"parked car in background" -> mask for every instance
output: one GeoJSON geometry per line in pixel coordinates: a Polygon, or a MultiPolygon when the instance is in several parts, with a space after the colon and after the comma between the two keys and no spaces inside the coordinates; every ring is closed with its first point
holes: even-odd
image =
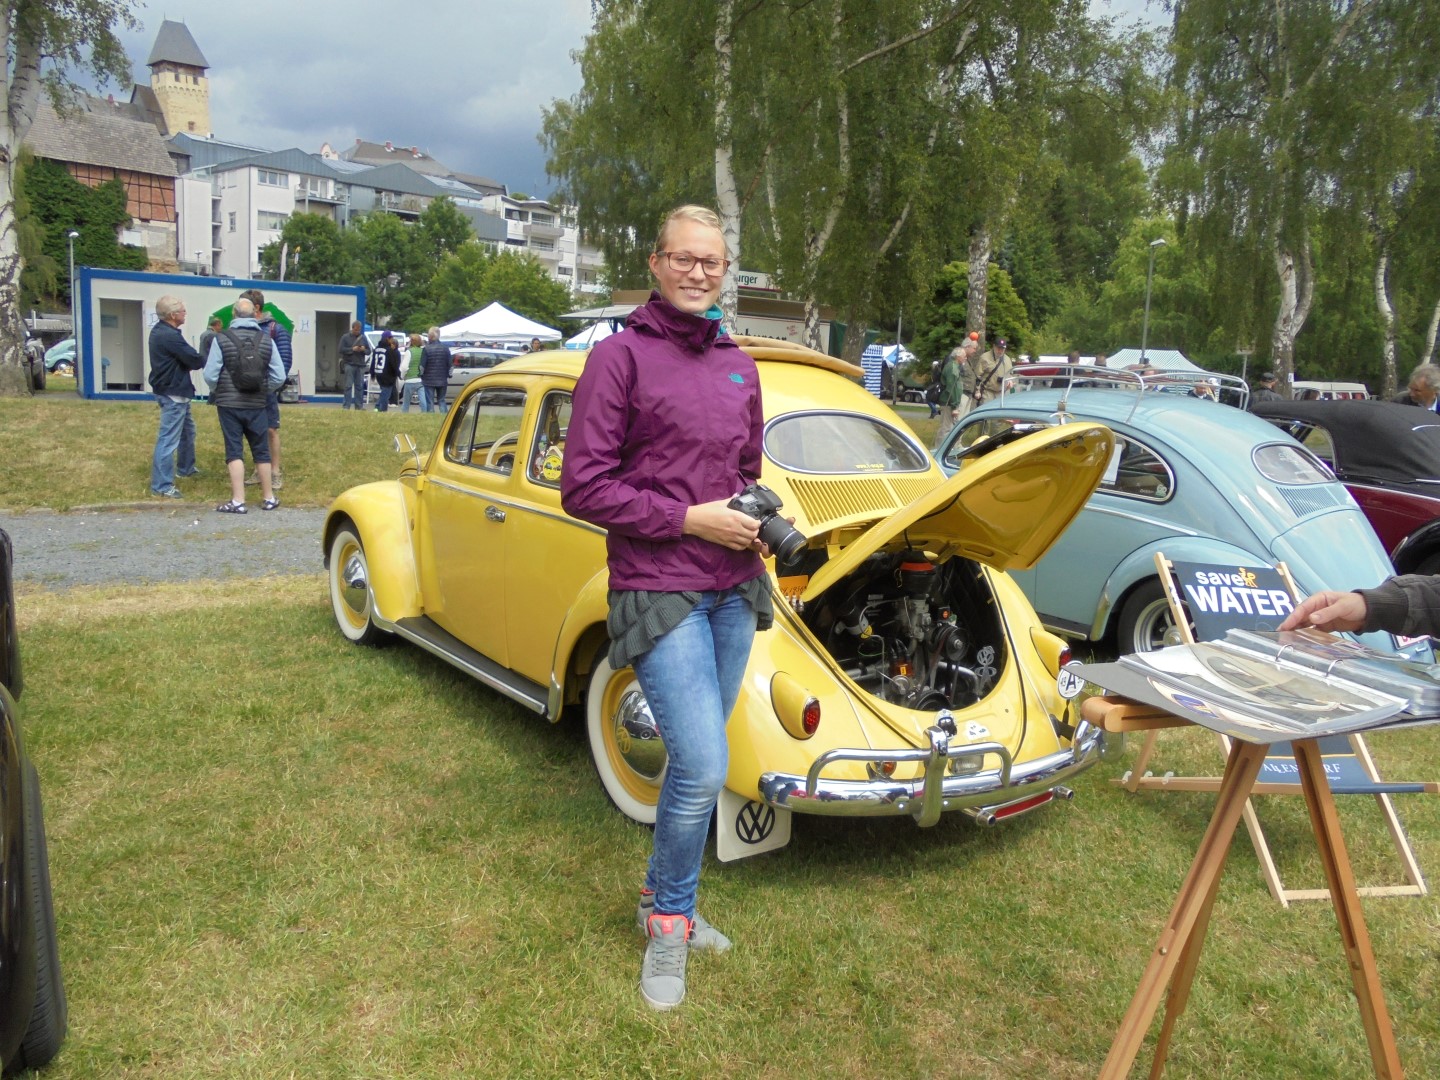
{"type": "Polygon", "coordinates": [[[13,550],[9,535],[0,528],[0,882],[0,1061],[6,1072],[44,1066],[57,1054],[67,1029],[67,1003],[61,974],[38,774],[25,753],[17,707],[23,688],[13,586],[13,550]]]}
{"type": "Polygon", "coordinates": [[[1307,391],[1314,391],[1313,397],[1325,400],[1363,400],[1371,398],[1365,384],[1357,382],[1296,380],[1291,385],[1294,398],[1299,399],[1303,398],[1307,391]]]}
{"type": "Polygon", "coordinates": [[[27,336],[23,344],[22,363],[26,372],[27,381],[31,390],[37,394],[45,389],[47,368],[44,361],[45,351],[39,339],[27,336]]]}
{"type": "Polygon", "coordinates": [[[1440,416],[1429,410],[1377,400],[1346,400],[1272,401],[1255,405],[1253,411],[1297,439],[1330,467],[1365,513],[1399,573],[1440,573],[1440,456],[1440,416]]]}
{"type": "Polygon", "coordinates": [[[501,363],[523,354],[504,349],[473,347],[452,347],[452,367],[448,383],[448,392],[447,396],[451,398],[475,377],[501,363]]]}
{"type": "MultiPolygon", "coordinates": [[[[1045,631],[1006,571],[1030,568],[1081,507],[1111,458],[1114,437],[1101,425],[1076,422],[1006,447],[948,481],[909,429],[856,382],[856,367],[784,341],[739,338],[757,362],[765,409],[763,478],[806,539],[792,565],[776,568],[776,627],[757,636],[737,706],[729,721],[730,770],[718,812],[718,857],[737,859],[787,843],[792,813],[822,816],[908,816],[928,826],[944,811],[961,811],[988,825],[1070,795],[1065,783],[1096,761],[1101,740],[1056,687],[1068,653],[1061,638],[1045,631]]],[[[428,455],[417,454],[398,477],[342,492],[330,507],[322,535],[333,610],[340,632],[358,644],[407,639],[553,722],[568,705],[583,707],[592,759],[608,797],[632,820],[652,823],[667,754],[634,672],[609,665],[604,532],[565,514],[559,491],[573,390],[588,353],[554,349],[512,359],[476,377],[457,396],[428,455]]]]}
{"type": "MultiPolygon", "coordinates": [[[[1049,385],[1004,395],[967,415],[936,453],[946,473],[962,473],[989,452],[1026,433],[1078,422],[1102,422],[1118,435],[1116,456],[1084,510],[1034,568],[1014,575],[1047,626],[1073,637],[1108,643],[1118,653],[1148,651],[1180,640],[1154,563],[1157,551],[1174,560],[1201,563],[1286,563],[1302,592],[1375,586],[1393,572],[1387,554],[1353,498],[1320,459],[1285,433],[1249,412],[1179,392],[1154,392],[1150,381],[1122,371],[1098,377],[1094,367],[1047,375],[1049,385]]],[[[1388,634],[1378,644],[1393,647],[1388,634]]]]}
{"type": "Polygon", "coordinates": [[[74,338],[66,338],[44,352],[44,364],[47,370],[59,374],[73,374],[76,361],[76,343],[74,338]]]}

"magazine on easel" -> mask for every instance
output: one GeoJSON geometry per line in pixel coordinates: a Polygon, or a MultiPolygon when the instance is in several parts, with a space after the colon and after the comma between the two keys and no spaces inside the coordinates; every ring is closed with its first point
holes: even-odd
{"type": "Polygon", "coordinates": [[[1181,645],[1121,657],[1117,663],[1080,665],[1079,670],[1090,681],[1124,697],[1167,710],[1194,723],[1244,741],[1265,743],[1366,730],[1381,726],[1440,722],[1440,673],[1435,667],[1381,654],[1316,631],[1292,633],[1237,632],[1223,641],[1181,645]]]}

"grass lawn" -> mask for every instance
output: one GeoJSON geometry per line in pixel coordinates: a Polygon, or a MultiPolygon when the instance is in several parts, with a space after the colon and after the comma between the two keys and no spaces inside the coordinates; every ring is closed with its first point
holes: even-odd
{"type": "MultiPolygon", "coordinates": [[[[29,398],[0,398],[0,460],[8,464],[0,494],[0,510],[46,508],[59,509],[149,501],[150,466],[158,424],[158,406],[152,401],[83,400],[74,394],[73,380],[50,376],[45,394],[29,398]]],[[[390,436],[408,432],[423,450],[433,443],[443,416],[395,409],[385,413],[345,411],[336,406],[300,404],[281,406],[282,468],[286,484],[280,496],[287,505],[327,505],[340,492],[357,483],[397,475],[400,465],[390,436]]],[[[187,499],[216,504],[229,498],[222,439],[215,408],[199,402],[191,407],[197,430],[197,462],[203,476],[177,481],[187,499]]]]}
{"type": "MultiPolygon", "coordinates": [[[[652,1014],[635,991],[642,946],[631,919],[649,836],[610,809],[592,772],[579,723],[550,726],[411,646],[366,650],[345,644],[333,626],[319,575],[220,585],[25,593],[20,597],[29,748],[43,777],[72,1033],[48,1077],[393,1077],[506,1076],[1083,1078],[1096,1075],[1213,806],[1212,795],[1123,793],[1107,782],[1122,766],[1104,764],[1080,780],[1075,801],[987,832],[950,816],[928,831],[905,822],[799,819],[788,850],[733,865],[706,864],[703,909],[737,941],[732,954],[692,961],[689,1000],[677,1014],[652,1014]]],[[[1179,1077],[1358,1077],[1370,1062],[1329,905],[1308,902],[1283,911],[1266,894],[1248,841],[1233,851],[1190,1003],[1176,1034],[1167,1075],[1179,1077]]],[[[1440,1076],[1440,905],[1430,897],[1366,900],[1366,912],[1408,1076],[1440,1076]]],[[[1260,799],[1270,838],[1292,886],[1322,883],[1300,798],[1260,799]]],[[[1373,803],[1347,798],[1341,807],[1361,883],[1389,883],[1396,867],[1373,803]]],[[[1375,737],[1381,769],[1410,778],[1440,778],[1440,745],[1430,730],[1375,737]]],[[[1440,868],[1440,798],[1406,797],[1400,807],[1424,868],[1440,868]]],[[[1201,733],[1168,732],[1157,768],[1218,771],[1219,751],[1201,733]]]]}

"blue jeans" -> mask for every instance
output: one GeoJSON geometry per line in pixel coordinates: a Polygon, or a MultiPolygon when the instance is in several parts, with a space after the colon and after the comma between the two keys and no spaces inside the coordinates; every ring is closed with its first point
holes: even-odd
{"type": "Polygon", "coordinates": [[[364,409],[364,384],[365,364],[347,364],[342,367],[343,400],[342,407],[347,408],[364,409]]]}
{"type": "Polygon", "coordinates": [[[191,400],[174,401],[164,396],[156,395],[160,410],[158,434],[152,461],[151,490],[157,493],[173,486],[177,465],[181,477],[195,473],[195,426],[190,410],[191,400]]]}
{"type": "Polygon", "coordinates": [[[438,411],[444,412],[446,408],[446,393],[447,387],[443,386],[439,387],[422,386],[422,401],[425,412],[438,411]]]}
{"type": "Polygon", "coordinates": [[[711,816],[726,778],[728,765],[726,722],[736,702],[756,629],[756,613],[737,591],[706,592],[688,616],[633,664],[666,747],[668,763],[658,800],[653,848],[644,887],[655,892],[655,911],[694,917],[701,863],[711,816]]]}
{"type": "Polygon", "coordinates": [[[381,386],[377,402],[377,411],[386,412],[390,403],[395,397],[396,388],[395,383],[387,386],[381,386]]]}
{"type": "Polygon", "coordinates": [[[413,400],[420,408],[424,409],[424,404],[422,384],[419,379],[409,379],[404,381],[399,395],[402,412],[408,412],[413,400]]]}

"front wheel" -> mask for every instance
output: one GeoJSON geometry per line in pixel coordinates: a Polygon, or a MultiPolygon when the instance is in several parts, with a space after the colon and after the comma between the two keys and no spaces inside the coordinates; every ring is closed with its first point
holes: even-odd
{"type": "Polygon", "coordinates": [[[357,644],[376,645],[388,640],[389,634],[374,624],[374,596],[365,549],[354,525],[348,523],[338,529],[331,543],[329,562],[329,582],[333,610],[338,627],[347,639],[357,644]]]}
{"type": "Polygon", "coordinates": [[[1161,582],[1158,578],[1151,578],[1141,583],[1129,596],[1123,605],[1118,623],[1116,646],[1118,653],[1137,653],[1154,651],[1163,647],[1182,643],[1183,639],[1172,613],[1161,582]]]}
{"type": "Polygon", "coordinates": [[[35,991],[30,1015],[18,1054],[11,1064],[12,1068],[37,1069],[47,1064],[58,1052],[66,1034],[68,1023],[68,1007],[61,971],[38,775],[30,762],[23,763],[24,836],[25,874],[23,886],[32,921],[35,953],[35,991]]]}
{"type": "Polygon", "coordinates": [[[587,730],[592,758],[607,796],[622,813],[637,823],[653,825],[667,758],[664,744],[633,669],[629,667],[616,671],[602,653],[593,669],[586,701],[587,730]]]}

